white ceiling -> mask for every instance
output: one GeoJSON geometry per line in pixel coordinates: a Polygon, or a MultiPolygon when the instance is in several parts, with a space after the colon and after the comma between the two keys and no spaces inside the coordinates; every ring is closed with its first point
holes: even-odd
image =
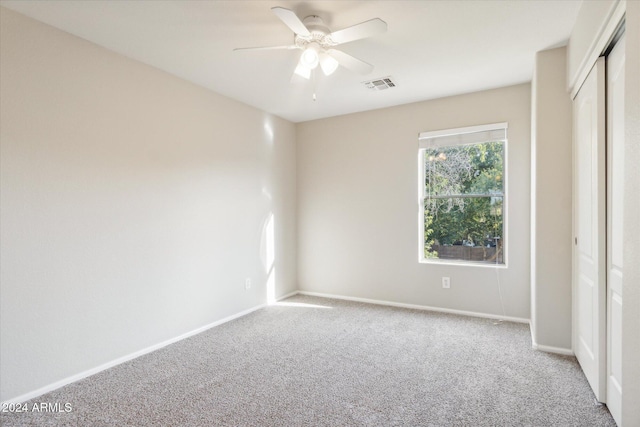
{"type": "Polygon", "coordinates": [[[305,121],[521,83],[531,81],[535,52],[566,44],[582,1],[520,1],[516,0],[500,1],[249,1],[95,1],[1,1],[4,6],[219,93],[295,122],[305,121]],[[292,44],[293,34],[269,9],[275,5],[294,10],[300,18],[318,14],[333,31],[377,17],[388,23],[388,31],[378,36],[341,45],[340,49],[376,66],[371,74],[362,77],[341,67],[330,77],[318,76],[316,101],[312,101],[312,83],[289,83],[300,51],[287,50],[252,52],[233,52],[233,48],[292,44]],[[398,87],[382,91],[368,91],[362,81],[389,75],[394,78],[398,87]]]}

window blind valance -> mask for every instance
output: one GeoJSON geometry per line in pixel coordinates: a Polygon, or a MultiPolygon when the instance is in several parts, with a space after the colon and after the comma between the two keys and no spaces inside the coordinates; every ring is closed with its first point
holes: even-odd
{"type": "Polygon", "coordinates": [[[435,131],[423,132],[419,134],[419,148],[433,148],[445,146],[463,145],[506,140],[506,131],[509,125],[505,122],[499,123],[435,131]]]}

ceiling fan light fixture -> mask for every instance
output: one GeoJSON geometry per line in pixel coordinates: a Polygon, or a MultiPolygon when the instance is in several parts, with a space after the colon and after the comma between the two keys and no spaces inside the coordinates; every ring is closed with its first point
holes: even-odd
{"type": "Polygon", "coordinates": [[[327,54],[323,52],[320,55],[320,65],[323,73],[327,76],[331,75],[337,68],[339,64],[337,60],[327,54]]]}
{"type": "Polygon", "coordinates": [[[308,80],[310,79],[311,75],[311,69],[301,64],[298,64],[294,72],[294,74],[295,74],[308,80]]]}
{"type": "Polygon", "coordinates": [[[310,69],[314,69],[318,66],[319,62],[319,48],[318,44],[314,42],[309,44],[304,50],[301,56],[300,60],[300,64],[310,69]]]}
{"type": "Polygon", "coordinates": [[[299,57],[291,82],[295,80],[297,76],[310,80],[315,69],[320,65],[324,75],[328,76],[334,73],[339,65],[350,71],[362,74],[368,74],[373,70],[373,66],[340,50],[333,48],[338,45],[351,42],[383,33],[387,30],[387,24],[378,18],[368,20],[337,31],[331,31],[320,16],[312,15],[300,19],[294,11],[281,7],[272,7],[272,11],[294,34],[294,43],[290,45],[256,47],[233,49],[235,51],[298,50],[302,51],[299,57]]]}

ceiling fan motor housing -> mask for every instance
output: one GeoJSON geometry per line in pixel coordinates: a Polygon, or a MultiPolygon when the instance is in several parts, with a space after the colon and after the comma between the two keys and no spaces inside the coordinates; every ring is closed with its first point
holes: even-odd
{"type": "Polygon", "coordinates": [[[294,39],[296,47],[297,46],[304,49],[309,43],[315,42],[324,49],[337,45],[330,37],[330,31],[320,16],[312,15],[307,17],[301,22],[306,26],[311,35],[305,36],[297,34],[294,39]]]}

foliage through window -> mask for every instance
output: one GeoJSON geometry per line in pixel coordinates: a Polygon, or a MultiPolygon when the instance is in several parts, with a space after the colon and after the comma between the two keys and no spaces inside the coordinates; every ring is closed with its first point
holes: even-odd
{"type": "Polygon", "coordinates": [[[504,231],[505,205],[505,165],[506,123],[445,131],[427,132],[420,135],[421,224],[420,231],[421,246],[420,260],[446,260],[488,264],[505,264],[505,235],[504,231]]]}

